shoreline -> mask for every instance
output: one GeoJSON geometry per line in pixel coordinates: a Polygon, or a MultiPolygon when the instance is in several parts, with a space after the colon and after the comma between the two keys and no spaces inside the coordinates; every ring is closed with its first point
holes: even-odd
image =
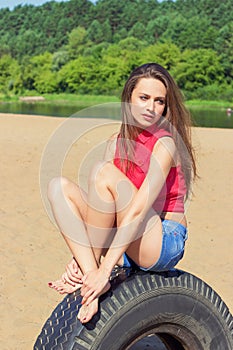
{"type": "MultiPolygon", "coordinates": [[[[2,153],[1,162],[2,170],[0,174],[2,187],[1,223],[0,221],[2,243],[1,248],[1,261],[3,268],[0,281],[2,289],[0,310],[3,320],[0,328],[1,350],[26,350],[31,348],[43,325],[57,304],[63,297],[50,290],[47,286],[47,281],[60,277],[67,262],[70,258],[70,254],[56,228],[50,220],[43,205],[39,180],[41,161],[46,147],[54,134],[67,118],[8,114],[0,113],[2,153]]],[[[233,308],[232,291],[232,269],[233,259],[232,255],[233,237],[232,233],[233,219],[232,199],[233,195],[232,181],[233,165],[233,129],[194,127],[193,138],[198,157],[198,166],[200,178],[194,185],[194,195],[189,203],[187,211],[189,237],[187,243],[185,255],[178,267],[200,277],[219,294],[232,312],[233,308]]],[[[80,131],[87,130],[83,135],[70,149],[64,162],[63,174],[75,180],[77,179],[77,170],[80,164],[85,164],[85,154],[110,136],[117,129],[119,122],[107,119],[76,119],[75,123],[80,131]],[[106,122],[104,126],[100,126],[102,121],[106,122]]],[[[95,160],[100,151],[96,148],[91,161],[95,160]]],[[[83,170],[81,181],[86,182],[83,170]]],[[[54,157],[50,165],[53,169],[54,157]]]]}
{"type": "MultiPolygon", "coordinates": [[[[104,118],[108,120],[113,120],[120,121],[120,107],[119,103],[114,102],[110,103],[99,104],[86,107],[79,105],[78,107],[72,106],[45,105],[38,110],[37,109],[37,105],[31,104],[25,110],[23,106],[20,113],[14,113],[14,108],[6,114],[3,108],[2,115],[12,115],[36,117],[41,117],[62,118],[67,119],[71,118],[88,119],[104,118]]],[[[206,108],[187,106],[187,107],[191,114],[192,125],[195,129],[197,127],[204,128],[209,128],[213,129],[217,128],[222,129],[233,129],[233,108],[212,108],[207,106],[206,108]]]]}

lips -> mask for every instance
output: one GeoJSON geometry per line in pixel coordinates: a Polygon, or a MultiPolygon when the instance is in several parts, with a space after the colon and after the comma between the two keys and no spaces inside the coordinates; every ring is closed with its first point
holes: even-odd
{"type": "Polygon", "coordinates": [[[143,118],[147,120],[151,120],[154,119],[155,116],[150,114],[142,114],[143,118]]]}

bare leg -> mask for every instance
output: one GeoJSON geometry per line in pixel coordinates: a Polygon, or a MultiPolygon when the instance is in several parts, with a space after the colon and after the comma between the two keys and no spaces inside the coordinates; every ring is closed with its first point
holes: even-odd
{"type": "MultiPolygon", "coordinates": [[[[103,163],[97,165],[90,178],[88,194],[88,205],[84,199],[82,190],[76,185],[66,179],[62,178],[52,180],[49,190],[49,197],[55,218],[65,240],[77,262],[83,274],[98,268],[101,254],[104,250],[108,249],[111,244],[111,237],[110,232],[116,219],[118,226],[137,190],[132,183],[128,180],[126,176],[110,163],[103,163]]],[[[158,252],[159,252],[161,240],[159,235],[155,236],[151,229],[150,234],[138,238],[135,242],[131,243],[130,247],[134,246],[136,249],[129,249],[131,257],[138,263],[146,261],[146,265],[150,265],[154,257],[154,247],[158,246],[158,252]],[[149,236],[149,239],[144,239],[145,236],[149,236]],[[144,258],[149,255],[149,259],[144,258]],[[153,236],[157,237],[155,240],[153,236]]],[[[98,299],[94,299],[89,305],[82,305],[78,316],[81,322],[88,322],[98,310],[98,299]]],[[[103,292],[104,293],[110,287],[109,284],[103,292]]],[[[160,231],[160,226],[156,230],[160,231]]]]}
{"type": "MultiPolygon", "coordinates": [[[[100,256],[103,250],[100,243],[97,245],[97,249],[93,249],[88,236],[86,222],[87,209],[86,194],[75,184],[64,178],[55,178],[50,182],[48,194],[54,216],[59,228],[62,233],[65,240],[73,255],[77,262],[80,269],[83,274],[91,270],[97,269],[99,264],[100,256]]],[[[73,288],[65,286],[63,281],[59,280],[50,285],[55,289],[61,293],[72,292],[77,286],[73,288]]],[[[98,311],[98,300],[94,300],[89,306],[92,315],[98,311]]],[[[85,317],[83,309],[81,315],[81,321],[86,322],[91,318],[85,317]]],[[[107,225],[109,232],[112,228],[107,225]]],[[[110,288],[110,284],[109,283],[106,290],[110,288]]],[[[112,218],[110,222],[114,222],[112,218]]],[[[93,230],[97,230],[94,226],[93,230]]],[[[113,213],[113,214],[115,218],[115,213],[113,213]]]]}
{"type": "MultiPolygon", "coordinates": [[[[86,216],[88,236],[92,245],[96,252],[98,248],[101,251],[107,250],[111,245],[112,240],[116,232],[111,229],[118,220],[118,214],[122,211],[127,210],[127,206],[133,197],[134,191],[132,191],[132,185],[126,177],[126,182],[119,180],[118,175],[122,174],[110,163],[98,163],[93,171],[89,180],[87,218],[86,216]],[[118,195],[118,189],[122,195],[118,195]],[[113,172],[115,176],[112,177],[113,172]]],[[[88,322],[97,311],[95,301],[98,299],[94,299],[88,306],[84,304],[80,309],[78,317],[83,322],[88,322]]],[[[118,262],[122,264],[122,259],[118,262]]]]}
{"type": "MultiPolygon", "coordinates": [[[[99,248],[111,248],[112,237],[108,228],[112,226],[115,219],[119,227],[138,190],[136,188],[123,173],[118,170],[113,164],[107,162],[98,164],[92,173],[89,183],[88,195],[87,228],[89,238],[92,245],[96,248],[98,244],[102,244],[99,248]]],[[[133,242],[128,242],[128,237],[120,237],[119,244],[129,244],[127,252],[132,259],[140,266],[148,267],[154,264],[158,259],[160,254],[162,243],[162,233],[161,220],[152,208],[141,225],[138,233],[133,242]]],[[[96,299],[87,306],[85,304],[80,310],[79,316],[82,321],[84,316],[86,321],[90,320],[96,312],[94,303],[96,299]]]]}
{"type": "Polygon", "coordinates": [[[82,272],[83,273],[97,267],[98,265],[89,241],[86,230],[86,214],[87,210],[86,195],[77,185],[65,178],[56,178],[51,181],[49,185],[48,195],[56,222],[66,242],[78,264],[82,272]]]}
{"type": "MultiPolygon", "coordinates": [[[[117,226],[120,226],[121,222],[126,214],[138,190],[129,180],[125,175],[110,162],[102,162],[104,163],[99,163],[92,175],[88,192],[88,203],[89,203],[87,215],[88,229],[88,233],[93,246],[95,244],[96,230],[92,232],[91,228],[94,227],[96,228],[103,227],[104,222],[108,227],[112,225],[111,219],[113,221],[112,213],[115,213],[117,226]]],[[[127,250],[127,254],[140,266],[148,267],[155,263],[158,259],[160,254],[162,242],[162,230],[161,221],[158,215],[151,209],[146,216],[141,225],[138,233],[133,242],[128,242],[126,237],[121,239],[123,244],[130,244],[127,250]]],[[[111,244],[111,237],[108,230],[108,238],[104,243],[106,244],[105,248],[108,249],[111,244]]]]}

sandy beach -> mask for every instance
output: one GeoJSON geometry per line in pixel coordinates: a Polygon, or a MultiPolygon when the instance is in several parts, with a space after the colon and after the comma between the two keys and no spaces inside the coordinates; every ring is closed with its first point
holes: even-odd
{"type": "MultiPolygon", "coordinates": [[[[86,171],[97,159],[103,149],[102,141],[118,130],[119,124],[107,120],[77,119],[68,123],[62,118],[0,114],[1,160],[1,218],[0,225],[1,235],[0,310],[1,317],[0,334],[0,350],[27,350],[31,349],[43,325],[56,305],[64,298],[47,287],[47,282],[52,279],[57,279],[62,273],[66,264],[70,258],[70,254],[56,228],[49,218],[46,208],[45,187],[49,177],[62,174],[86,186],[86,171]],[[61,137],[69,132],[71,137],[61,137]],[[77,171],[82,164],[80,173],[77,171]]],[[[179,267],[196,275],[212,286],[233,312],[233,280],[232,276],[233,256],[233,207],[232,203],[233,193],[233,129],[193,128],[193,138],[197,153],[200,178],[194,186],[194,195],[188,205],[187,212],[189,227],[189,236],[185,255],[179,267]]]]}

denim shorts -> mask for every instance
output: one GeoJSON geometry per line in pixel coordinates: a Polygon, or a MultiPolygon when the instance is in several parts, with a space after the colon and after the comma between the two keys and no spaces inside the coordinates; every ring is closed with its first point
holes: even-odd
{"type": "Polygon", "coordinates": [[[175,221],[169,220],[162,220],[162,230],[163,236],[162,243],[162,247],[160,256],[158,260],[155,264],[148,268],[144,268],[137,265],[134,262],[126,253],[123,255],[124,259],[124,263],[123,266],[126,267],[138,268],[144,271],[149,271],[160,272],[169,270],[175,267],[182,258],[184,254],[185,242],[187,240],[188,236],[187,232],[187,228],[181,224],[175,221]]]}

